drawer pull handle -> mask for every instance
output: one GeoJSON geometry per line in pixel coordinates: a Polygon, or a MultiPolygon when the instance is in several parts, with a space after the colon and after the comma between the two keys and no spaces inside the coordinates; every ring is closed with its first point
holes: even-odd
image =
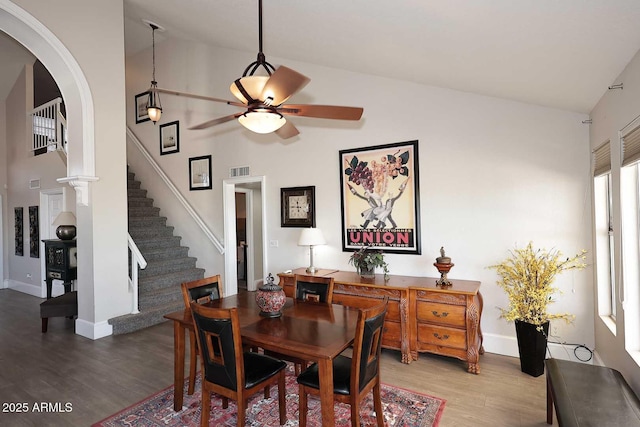
{"type": "Polygon", "coordinates": [[[440,317],[442,318],[447,317],[449,313],[447,312],[443,312],[440,314],[436,311],[432,311],[432,314],[436,317],[440,317]]]}
{"type": "Polygon", "coordinates": [[[444,334],[446,335],[441,336],[437,333],[433,333],[434,337],[440,340],[447,340],[449,337],[449,335],[444,334]]]}

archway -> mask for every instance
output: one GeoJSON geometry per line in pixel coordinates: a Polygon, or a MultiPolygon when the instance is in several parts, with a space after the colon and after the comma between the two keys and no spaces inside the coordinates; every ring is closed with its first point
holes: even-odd
{"type": "MultiPolygon", "coordinates": [[[[67,177],[61,179],[60,182],[67,182],[75,188],[77,193],[76,200],[80,205],[88,203],[88,182],[95,180],[94,133],[94,105],[88,82],[75,58],[63,43],[42,23],[33,16],[9,0],[0,0],[0,29],[20,43],[42,62],[47,68],[60,88],[67,107],[68,131],[68,148],[67,177]]],[[[90,302],[91,298],[79,297],[79,320],[93,317],[93,306],[90,302]]],[[[91,283],[93,267],[89,259],[89,263],[78,265],[78,275],[89,278],[88,283],[91,283]]],[[[92,224],[91,209],[77,209],[78,223],[92,224]]],[[[77,241],[79,250],[93,247],[93,237],[88,233],[77,241]]],[[[95,338],[93,331],[84,331],[76,329],[78,334],[95,338]]]]}

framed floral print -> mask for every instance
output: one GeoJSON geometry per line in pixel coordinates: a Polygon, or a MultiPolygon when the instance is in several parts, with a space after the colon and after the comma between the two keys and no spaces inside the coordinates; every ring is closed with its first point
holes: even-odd
{"type": "Polygon", "coordinates": [[[389,253],[420,254],[420,222],[418,158],[418,140],[339,151],[341,193],[343,251],[355,251],[363,247],[382,250],[389,253]]]}

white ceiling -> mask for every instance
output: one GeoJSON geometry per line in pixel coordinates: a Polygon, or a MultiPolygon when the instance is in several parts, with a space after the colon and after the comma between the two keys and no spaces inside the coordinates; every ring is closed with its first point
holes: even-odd
{"type": "MultiPolygon", "coordinates": [[[[343,69],[581,112],[588,113],[640,48],[640,0],[324,0],[320,1],[282,0],[264,0],[263,23],[263,49],[269,61],[270,55],[343,69]]],[[[151,45],[150,29],[141,20],[148,19],[164,27],[167,31],[156,34],[158,41],[168,37],[185,38],[248,52],[248,63],[254,60],[258,49],[257,0],[124,0],[127,55],[151,45]]],[[[5,98],[23,62],[33,61],[30,53],[0,32],[0,100],[5,98]]]]}
{"type": "MultiPolygon", "coordinates": [[[[640,0],[323,0],[319,1],[283,0],[265,0],[263,7],[263,48],[268,61],[270,55],[343,69],[581,112],[588,113],[640,48],[640,0]]],[[[127,54],[132,53],[150,45],[151,30],[142,23],[142,19],[149,19],[167,29],[164,33],[155,33],[158,41],[165,37],[187,38],[223,47],[252,52],[246,63],[253,61],[258,49],[258,0],[125,0],[127,54]]]]}

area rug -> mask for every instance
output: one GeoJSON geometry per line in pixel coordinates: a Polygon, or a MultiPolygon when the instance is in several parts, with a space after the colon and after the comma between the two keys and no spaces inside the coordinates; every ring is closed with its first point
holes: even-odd
{"type": "MultiPolygon", "coordinates": [[[[92,427],[151,427],[168,426],[173,427],[198,426],[200,421],[201,397],[200,375],[198,374],[195,391],[192,396],[186,395],[186,381],[182,411],[176,412],[173,409],[174,388],[171,386],[93,425],[92,427]]],[[[445,405],[445,400],[435,397],[383,384],[381,394],[386,427],[437,427],[445,405]]],[[[246,426],[256,427],[279,426],[279,415],[277,395],[277,387],[272,387],[271,398],[265,400],[262,392],[256,393],[249,401],[246,420],[246,426]]],[[[237,423],[237,405],[230,399],[228,409],[222,409],[220,397],[212,393],[210,423],[210,427],[220,427],[224,426],[235,427],[237,423]]],[[[292,368],[290,366],[286,378],[286,390],[287,422],[285,426],[298,426],[298,388],[292,368]]],[[[376,421],[371,392],[361,407],[361,425],[366,426],[376,426],[376,421]]],[[[309,408],[307,426],[312,427],[322,427],[319,400],[309,395],[308,404],[309,408]]],[[[335,403],[336,427],[350,427],[350,406],[345,404],[335,403]]]]}

